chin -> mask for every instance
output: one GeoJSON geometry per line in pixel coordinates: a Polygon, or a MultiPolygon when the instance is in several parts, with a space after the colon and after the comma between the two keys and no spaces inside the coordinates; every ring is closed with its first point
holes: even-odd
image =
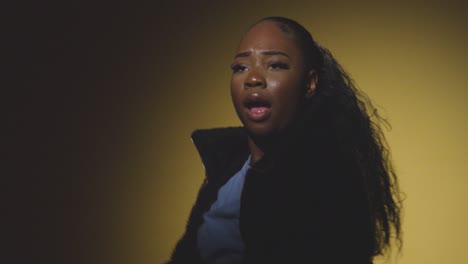
{"type": "Polygon", "coordinates": [[[262,138],[269,137],[275,135],[277,131],[267,124],[257,123],[250,123],[248,124],[244,124],[244,126],[247,130],[249,134],[250,135],[257,138],[262,138]]]}

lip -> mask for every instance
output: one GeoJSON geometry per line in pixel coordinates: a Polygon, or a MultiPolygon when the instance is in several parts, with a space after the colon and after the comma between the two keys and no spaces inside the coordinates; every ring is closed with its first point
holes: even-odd
{"type": "Polygon", "coordinates": [[[270,117],[272,108],[271,102],[266,98],[268,97],[263,96],[258,93],[253,93],[248,95],[245,99],[243,103],[246,115],[251,120],[255,122],[261,122],[266,120],[270,117]]]}

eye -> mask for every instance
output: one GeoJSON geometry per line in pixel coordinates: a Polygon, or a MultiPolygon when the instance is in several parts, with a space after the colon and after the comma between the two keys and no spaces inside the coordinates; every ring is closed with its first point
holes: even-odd
{"type": "Polygon", "coordinates": [[[289,65],[285,63],[279,62],[274,62],[276,63],[271,63],[268,68],[268,69],[277,70],[285,69],[289,69],[289,65]]]}
{"type": "Polygon", "coordinates": [[[243,65],[239,64],[233,64],[232,63],[231,68],[234,74],[235,73],[242,72],[247,70],[247,67],[243,65]]]}

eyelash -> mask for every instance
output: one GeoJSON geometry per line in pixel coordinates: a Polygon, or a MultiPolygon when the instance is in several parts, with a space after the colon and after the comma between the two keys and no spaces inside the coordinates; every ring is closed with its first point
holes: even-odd
{"type": "MultiPolygon", "coordinates": [[[[268,69],[277,70],[285,69],[289,69],[289,65],[288,64],[279,62],[274,62],[276,63],[271,63],[268,67],[268,69]]],[[[233,73],[242,72],[248,69],[247,68],[247,67],[240,64],[234,64],[230,66],[232,67],[231,68],[233,72],[233,73]]]]}
{"type": "Polygon", "coordinates": [[[285,63],[277,62],[275,63],[270,64],[268,68],[272,68],[273,70],[284,69],[289,69],[289,65],[285,63]]]}
{"type": "Polygon", "coordinates": [[[231,68],[234,74],[235,73],[244,71],[248,68],[247,67],[239,64],[234,64],[230,66],[232,67],[231,68]]]}

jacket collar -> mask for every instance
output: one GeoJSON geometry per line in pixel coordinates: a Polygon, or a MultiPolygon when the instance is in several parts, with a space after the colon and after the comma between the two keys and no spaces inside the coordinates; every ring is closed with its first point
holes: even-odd
{"type": "Polygon", "coordinates": [[[241,168],[250,153],[248,146],[248,138],[247,131],[242,127],[228,127],[226,128],[219,128],[195,130],[191,136],[192,140],[196,147],[203,163],[208,181],[212,181],[213,180],[220,183],[224,183],[231,176],[241,168]]]}

